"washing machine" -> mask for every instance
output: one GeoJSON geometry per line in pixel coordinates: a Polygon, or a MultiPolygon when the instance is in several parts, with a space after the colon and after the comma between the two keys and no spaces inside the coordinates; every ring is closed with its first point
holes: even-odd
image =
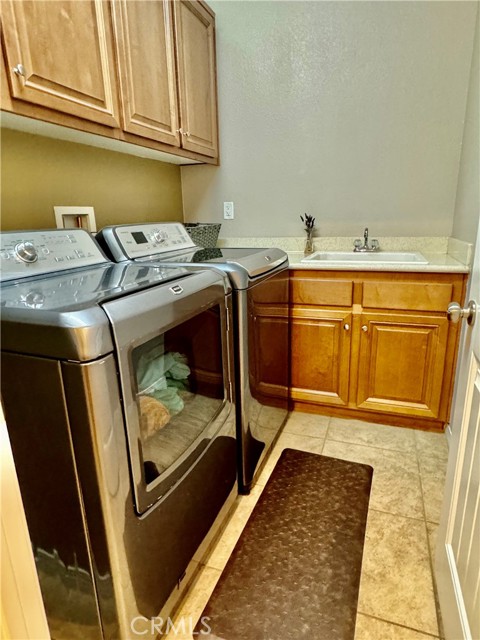
{"type": "Polygon", "coordinates": [[[214,270],[193,271],[175,267],[130,263],[114,264],[107,259],[91,235],[83,230],[14,231],[0,234],[1,288],[1,395],[49,627],[53,639],[129,639],[140,634],[146,638],[159,614],[165,617],[185,583],[193,577],[199,553],[230,496],[236,496],[236,434],[232,384],[231,294],[227,279],[214,270]]]}

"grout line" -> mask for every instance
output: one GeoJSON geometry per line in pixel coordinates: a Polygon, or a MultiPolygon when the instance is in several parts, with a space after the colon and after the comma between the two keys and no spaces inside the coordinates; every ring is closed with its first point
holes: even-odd
{"type": "Polygon", "coordinates": [[[357,610],[357,614],[377,620],[395,626],[414,631],[423,635],[430,638],[437,638],[440,637],[436,634],[432,634],[423,630],[413,627],[408,626],[382,618],[357,610]]]}
{"type": "Polygon", "coordinates": [[[444,638],[444,633],[443,622],[439,605],[438,594],[434,568],[434,554],[431,548],[429,533],[427,523],[428,523],[425,502],[425,496],[423,484],[423,477],[420,458],[421,454],[419,444],[415,438],[417,461],[419,471],[420,487],[422,501],[422,505],[424,517],[425,532],[426,536],[429,561],[434,599],[438,631],[439,638],[444,638]]]}
{"type": "Polygon", "coordinates": [[[408,516],[402,514],[394,513],[387,511],[382,510],[377,508],[372,507],[368,509],[368,513],[370,513],[370,511],[373,511],[385,514],[390,516],[399,518],[403,518],[416,521],[419,522],[424,522],[424,518],[420,517],[408,516]]]}
{"type": "Polygon", "coordinates": [[[393,453],[410,454],[415,454],[417,457],[417,453],[415,449],[408,451],[404,450],[387,448],[372,444],[368,443],[364,443],[348,441],[339,439],[333,437],[328,440],[332,442],[337,442],[350,445],[366,447],[369,448],[384,451],[388,451],[393,453]]]}
{"type": "MultiPolygon", "coordinates": [[[[324,445],[329,436],[329,434],[332,418],[330,415],[328,418],[325,434],[325,440],[324,445]]],[[[323,447],[322,450],[323,452],[323,447]]]]}

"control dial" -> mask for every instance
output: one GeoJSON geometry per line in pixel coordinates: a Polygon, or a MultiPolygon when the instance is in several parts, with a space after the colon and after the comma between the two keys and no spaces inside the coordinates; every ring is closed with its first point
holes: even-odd
{"type": "Polygon", "coordinates": [[[36,262],[38,258],[38,254],[36,249],[32,242],[21,242],[16,245],[14,250],[15,256],[22,260],[23,262],[30,263],[36,262]]]}
{"type": "Polygon", "coordinates": [[[154,231],[153,234],[153,238],[155,242],[159,244],[164,243],[168,236],[167,236],[166,232],[162,231],[154,231]]]}
{"type": "Polygon", "coordinates": [[[45,300],[44,294],[40,291],[32,290],[25,295],[21,297],[22,302],[29,308],[39,308],[43,307],[45,300]]]}

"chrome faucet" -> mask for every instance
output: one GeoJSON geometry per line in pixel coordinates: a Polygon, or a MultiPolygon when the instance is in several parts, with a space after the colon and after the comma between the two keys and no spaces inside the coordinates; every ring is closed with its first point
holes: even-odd
{"type": "Polygon", "coordinates": [[[367,226],[364,231],[364,241],[363,246],[361,239],[356,239],[354,242],[354,252],[373,252],[379,250],[379,245],[378,240],[374,239],[371,240],[371,244],[369,246],[369,231],[367,226]]]}

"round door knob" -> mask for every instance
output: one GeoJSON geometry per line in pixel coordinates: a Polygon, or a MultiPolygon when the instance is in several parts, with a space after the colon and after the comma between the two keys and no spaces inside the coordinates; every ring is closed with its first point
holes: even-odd
{"type": "Polygon", "coordinates": [[[345,325],[344,323],[344,329],[345,331],[349,331],[350,330],[350,326],[347,322],[345,325]]]}
{"type": "Polygon", "coordinates": [[[25,76],[26,74],[25,69],[22,64],[18,64],[13,68],[13,72],[18,76],[26,77],[25,76]]]}
{"type": "Polygon", "coordinates": [[[38,260],[38,256],[37,251],[33,243],[29,242],[20,242],[15,247],[15,254],[18,258],[27,263],[32,263],[38,260]]]}
{"type": "Polygon", "coordinates": [[[460,304],[456,302],[453,302],[448,305],[447,312],[447,316],[449,320],[453,323],[458,323],[462,319],[466,319],[468,324],[472,326],[475,321],[477,309],[476,304],[473,300],[470,300],[465,308],[462,308],[460,304]]]}
{"type": "Polygon", "coordinates": [[[368,327],[367,325],[363,325],[361,328],[361,329],[363,332],[367,332],[368,331],[368,327]]]}

